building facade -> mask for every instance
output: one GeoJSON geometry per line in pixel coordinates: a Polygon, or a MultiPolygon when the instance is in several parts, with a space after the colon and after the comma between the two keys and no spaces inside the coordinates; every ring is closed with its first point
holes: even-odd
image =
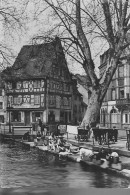
{"type": "Polygon", "coordinates": [[[6,102],[7,110],[7,121],[14,125],[25,125],[27,126],[38,121],[39,118],[44,124],[63,123],[73,123],[73,96],[72,77],[69,72],[63,51],[63,49],[59,38],[57,38],[51,42],[39,45],[28,45],[23,47],[18,55],[15,62],[13,66],[4,70],[2,74],[5,82],[5,88],[7,99],[7,104],[6,102]]]}
{"type": "MultiPolygon", "coordinates": [[[[86,102],[83,101],[83,97],[82,95],[84,94],[81,95],[77,89],[77,81],[78,80],[74,79],[73,84],[73,94],[72,98],[73,102],[72,105],[73,103],[73,112],[72,110],[73,115],[72,116],[73,120],[73,124],[78,125],[81,123],[86,111],[88,103],[88,100],[86,105],[86,102]]],[[[81,93],[81,90],[80,91],[81,93]]]]}
{"type": "MultiPolygon", "coordinates": [[[[120,129],[130,128],[130,95],[129,97],[130,91],[130,62],[128,53],[127,53],[127,58],[121,61],[115,73],[108,89],[101,108],[100,113],[100,122],[101,126],[111,127],[115,126],[120,129]]],[[[108,55],[108,51],[107,51],[102,55],[100,57],[100,66],[99,68],[100,72],[100,76],[102,75],[106,68],[107,57],[108,55]]],[[[126,55],[126,54],[122,54],[125,55],[126,55]]]]}
{"type": "Polygon", "coordinates": [[[0,76],[0,124],[4,124],[6,121],[6,105],[5,107],[6,103],[5,94],[4,88],[4,85],[1,78],[1,74],[0,76]]]}

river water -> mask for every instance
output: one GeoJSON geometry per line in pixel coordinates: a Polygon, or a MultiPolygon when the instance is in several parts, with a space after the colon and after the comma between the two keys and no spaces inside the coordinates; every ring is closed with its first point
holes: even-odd
{"type": "Polygon", "coordinates": [[[86,189],[91,187],[94,188],[127,188],[130,184],[130,180],[120,176],[113,173],[107,173],[97,169],[97,168],[94,169],[91,167],[72,162],[60,161],[52,155],[45,153],[41,156],[36,150],[32,151],[22,148],[10,142],[11,143],[0,143],[0,185],[1,189],[8,189],[8,192],[23,190],[30,190],[34,193],[40,190],[40,192],[51,191],[58,189],[67,189],[69,192],[69,189],[86,189]]]}

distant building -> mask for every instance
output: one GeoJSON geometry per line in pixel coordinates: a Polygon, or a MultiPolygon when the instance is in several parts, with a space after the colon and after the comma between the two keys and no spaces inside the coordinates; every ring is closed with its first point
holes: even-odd
{"type": "MultiPolygon", "coordinates": [[[[101,108],[100,113],[100,123],[102,126],[111,127],[115,126],[118,128],[123,129],[127,127],[129,127],[130,129],[130,95],[129,97],[130,91],[130,55],[128,52],[127,54],[127,58],[123,60],[122,61],[119,65],[115,73],[108,89],[101,108]]],[[[107,51],[102,55],[100,57],[100,68],[99,66],[100,73],[100,77],[106,69],[106,64],[108,56],[108,51],[107,51]]]]}
{"type": "Polygon", "coordinates": [[[36,122],[39,119],[41,119],[43,123],[67,123],[73,123],[73,87],[72,77],[69,72],[63,51],[63,49],[59,38],[54,38],[56,39],[51,42],[38,45],[27,45],[23,46],[16,59],[13,66],[7,69],[2,72],[2,77],[5,82],[5,88],[7,99],[7,122],[9,122],[9,113],[11,113],[11,123],[14,125],[29,125],[36,122]]]}
{"type": "Polygon", "coordinates": [[[87,104],[83,101],[83,97],[82,96],[77,89],[77,83],[76,85],[77,81],[75,79],[73,82],[73,104],[72,103],[73,107],[73,113],[72,111],[73,115],[72,117],[73,119],[73,124],[78,125],[81,123],[84,116],[87,108],[87,104]]]}

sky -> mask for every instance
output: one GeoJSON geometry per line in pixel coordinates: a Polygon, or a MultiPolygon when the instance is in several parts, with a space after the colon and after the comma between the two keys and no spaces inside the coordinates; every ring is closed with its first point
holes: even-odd
{"type": "MultiPolygon", "coordinates": [[[[14,38],[10,37],[10,36],[4,32],[4,28],[2,23],[0,21],[0,42],[2,41],[8,45],[13,51],[15,55],[16,56],[17,56],[19,52],[23,45],[27,45],[32,43],[31,40],[32,37],[36,35],[38,35],[42,28],[43,33],[49,29],[50,29],[51,25],[53,26],[53,25],[55,21],[50,20],[47,16],[49,14],[51,14],[47,11],[43,13],[45,14],[42,14],[42,17],[39,17],[39,21],[33,20],[33,18],[32,14],[34,10],[34,7],[32,2],[30,0],[30,2],[27,8],[27,11],[31,20],[29,21],[31,22],[26,23],[26,31],[23,31],[23,33],[18,35],[16,34],[14,34],[14,38]],[[3,34],[5,33],[5,35],[3,34]]],[[[69,63],[69,67],[70,71],[74,73],[75,74],[84,74],[84,70],[83,72],[82,68],[75,68],[75,64],[69,63]]],[[[98,74],[98,67],[100,64],[100,60],[99,56],[95,59],[96,70],[97,76],[98,74]]],[[[98,50],[99,43],[97,42],[95,45],[94,49],[92,50],[92,54],[94,54],[96,50],[97,52],[98,50]]],[[[104,52],[106,49],[107,48],[104,48],[104,52]]],[[[0,0],[1,3],[3,1],[1,0],[0,0]]]]}

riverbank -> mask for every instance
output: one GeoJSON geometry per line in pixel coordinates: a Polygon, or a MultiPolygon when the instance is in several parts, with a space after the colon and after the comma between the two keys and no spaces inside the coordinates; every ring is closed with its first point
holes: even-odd
{"type": "MultiPolygon", "coordinates": [[[[128,157],[130,152],[130,151],[126,151],[128,156],[120,156],[120,158],[122,162],[122,169],[121,171],[112,169],[114,170],[108,169],[106,170],[102,169],[102,171],[113,172],[115,173],[113,174],[118,174],[118,175],[126,177],[130,179],[130,158],[128,157]]],[[[30,148],[30,150],[36,149],[38,150],[37,152],[42,154],[42,152],[47,152],[52,154],[55,155],[59,156],[59,153],[54,151],[49,150],[48,151],[47,146],[36,146],[35,147],[34,142],[24,142],[26,141],[22,142],[21,140],[16,140],[14,141],[18,143],[18,144],[23,145],[27,148],[30,148]]],[[[69,142],[76,146],[80,145],[80,146],[82,145],[87,148],[91,148],[93,147],[92,143],[89,143],[92,141],[90,141],[86,143],[77,142],[76,140],[68,140],[68,142],[69,142]]],[[[67,159],[77,163],[80,163],[79,158],[79,154],[75,154],[67,155],[67,154],[65,155],[67,159]]],[[[111,146],[112,151],[115,151],[115,149],[119,149],[120,148],[116,148],[117,146],[115,142],[114,146],[112,146],[113,144],[111,146]]],[[[125,141],[124,140],[120,140],[117,144],[121,146],[121,142],[124,146],[125,141]]],[[[98,150],[101,146],[96,145],[96,143],[95,142],[94,149],[98,150]]],[[[120,149],[119,152],[120,150],[121,152],[124,151],[120,149]]],[[[105,149],[105,146],[104,147],[105,149]]]]}
{"type": "MultiPolygon", "coordinates": [[[[119,139],[118,142],[114,143],[110,143],[109,147],[110,147],[112,151],[116,151],[119,155],[122,162],[122,169],[121,171],[113,170],[109,170],[107,171],[112,171],[117,174],[120,174],[122,176],[127,176],[125,177],[130,178],[130,152],[126,147],[126,139],[119,139]]],[[[23,147],[32,150],[37,149],[37,152],[41,154],[41,156],[43,152],[47,152],[52,154],[55,155],[59,156],[59,153],[54,151],[48,150],[49,149],[45,146],[36,146],[35,147],[34,142],[28,142],[24,141],[24,142],[20,139],[15,139],[7,138],[10,139],[18,144],[23,147]]],[[[72,139],[68,139],[67,142],[71,143],[74,146],[82,146],[87,148],[92,149],[95,151],[97,151],[100,149],[98,148],[104,147],[107,151],[108,147],[109,146],[105,145],[103,146],[98,144],[98,142],[94,142],[94,144],[92,139],[90,139],[86,142],[79,142],[76,140],[72,139]]],[[[68,155],[67,153],[66,157],[67,159],[75,162],[79,162],[79,154],[72,154],[68,155]]]]}
{"type": "Polygon", "coordinates": [[[98,142],[94,141],[94,145],[93,142],[93,140],[91,139],[88,140],[88,142],[77,142],[79,141],[72,139],[70,139],[67,141],[75,146],[83,146],[87,148],[93,149],[95,151],[99,151],[99,148],[103,148],[102,147],[106,149],[107,151],[108,149],[109,148],[111,148],[111,150],[117,152],[119,155],[122,162],[123,169],[130,169],[130,152],[127,148],[126,145],[126,141],[128,141],[124,138],[120,139],[118,139],[118,141],[114,143],[111,142],[108,147],[108,145],[99,145],[98,142]]]}

